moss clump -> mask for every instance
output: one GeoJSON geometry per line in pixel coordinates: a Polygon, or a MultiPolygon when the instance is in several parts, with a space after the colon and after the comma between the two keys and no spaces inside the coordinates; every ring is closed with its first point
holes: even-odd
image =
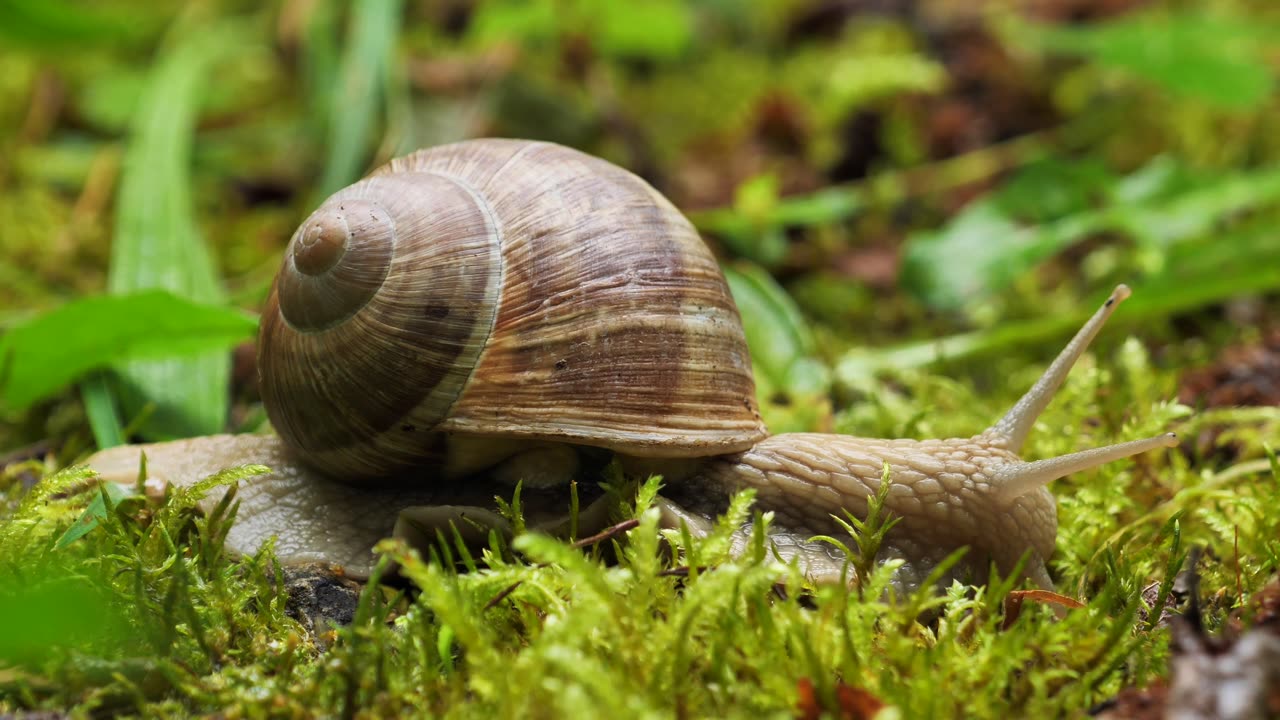
{"type": "MultiPolygon", "coordinates": [[[[639,488],[620,511],[639,522],[628,531],[586,548],[529,533],[476,554],[442,541],[427,560],[395,541],[383,545],[386,562],[400,565],[395,586],[365,586],[353,624],[316,638],[288,615],[285,576],[269,552],[237,560],[222,553],[222,538],[236,511],[234,483],[253,468],[214,477],[199,490],[161,499],[109,495],[82,470],[58,471],[28,490],[14,468],[6,476],[7,518],[0,533],[0,711],[73,708],[76,712],[154,715],[225,713],[228,717],[440,715],[455,717],[792,716],[804,705],[837,712],[856,689],[904,717],[1002,717],[1078,713],[1129,685],[1143,685],[1166,672],[1167,640],[1157,605],[1173,605],[1172,581],[1192,545],[1207,548],[1202,584],[1211,626],[1276,571],[1280,550],[1273,532],[1280,503],[1280,475],[1272,459],[1246,460],[1227,471],[1195,470],[1182,455],[1171,453],[1172,465],[1155,458],[1118,464],[1057,484],[1062,527],[1053,566],[1063,592],[1088,602],[1059,620],[1049,606],[1029,603],[1015,619],[1004,610],[1014,584],[994,576],[986,586],[887,599],[892,564],[871,570],[855,593],[834,587],[807,587],[795,569],[776,562],[759,535],[749,554],[729,557],[727,533],[747,517],[749,496],[738,497],[712,537],[699,541],[657,527],[654,481],[639,488]],[[224,493],[224,501],[207,517],[193,510],[196,492],[224,493]],[[92,526],[67,540],[67,529],[88,512],[92,526]]],[[[1058,453],[1107,436],[1150,434],[1187,410],[1157,401],[1169,395],[1167,378],[1152,370],[1140,349],[1126,345],[1116,366],[1078,368],[1034,435],[1029,457],[1058,453]]],[[[1278,419],[1242,411],[1215,416],[1244,447],[1257,447],[1278,419]]],[[[976,397],[970,389],[922,377],[905,389],[943,388],[942,406],[976,397]]],[[[881,421],[890,426],[913,422],[886,409],[881,421]]],[[[869,540],[890,518],[863,529],[869,540]]]]}

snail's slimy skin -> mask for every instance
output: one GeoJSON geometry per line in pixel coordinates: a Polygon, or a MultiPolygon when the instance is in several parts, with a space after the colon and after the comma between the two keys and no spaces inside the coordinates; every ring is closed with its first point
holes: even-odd
{"type": "MultiPolygon", "coordinates": [[[[894,584],[906,591],[919,586],[941,561],[962,547],[969,552],[942,580],[983,581],[992,563],[1003,575],[1013,572],[1026,555],[1021,575],[1043,588],[1053,588],[1046,564],[1054,548],[1057,525],[1055,500],[1045,487],[1053,479],[1177,442],[1173,433],[1027,463],[1016,455],[1036,419],[1128,289],[1120,285],[1021,400],[991,428],[971,438],[940,440],[881,440],[829,434],[792,433],[764,438],[743,452],[696,459],[621,458],[634,476],[663,471],[668,484],[661,505],[667,525],[685,524],[695,536],[706,532],[730,495],[745,489],[755,490],[757,506],[776,515],[770,536],[781,558],[798,559],[811,580],[832,581],[844,577],[845,560],[828,545],[811,540],[815,535],[844,536],[840,522],[846,512],[863,519],[888,467],[885,511],[900,522],[889,531],[877,560],[902,559],[894,584]]],[[[480,457],[460,458],[372,484],[344,484],[306,465],[277,437],[225,435],[103,450],[88,461],[106,480],[133,484],[143,450],[151,478],[186,487],[228,467],[259,463],[274,471],[241,482],[239,514],[226,540],[230,551],[252,555],[274,536],[276,555],[285,563],[325,562],[341,566],[352,577],[367,577],[374,561],[373,546],[391,534],[422,544],[453,522],[463,528],[508,528],[494,506],[494,495],[510,495],[511,482],[524,477],[570,476],[591,449],[450,437],[451,452],[480,457]],[[491,470],[462,480],[448,475],[487,465],[491,470]]],[[[561,488],[525,491],[521,498],[527,527],[554,532],[566,529],[567,493],[561,488]]],[[[608,522],[605,502],[588,503],[576,526],[582,535],[608,522]]],[[[746,543],[750,527],[741,530],[737,542],[746,543]]],[[[208,508],[219,499],[216,492],[203,501],[208,508]]]]}
{"type": "MultiPolygon", "coordinates": [[[[1009,452],[987,448],[971,440],[889,441],[816,434],[793,434],[771,437],[748,452],[709,461],[691,477],[668,486],[660,503],[668,528],[685,522],[697,537],[705,532],[735,491],[755,489],[759,506],[776,514],[771,539],[784,559],[799,558],[807,574],[816,581],[839,580],[845,559],[829,545],[809,540],[816,535],[845,536],[836,520],[846,511],[863,518],[888,462],[892,484],[885,503],[888,513],[901,519],[876,560],[903,559],[895,584],[905,590],[916,588],[935,565],[960,546],[971,548],[965,560],[948,578],[981,579],[992,560],[1004,573],[1012,570],[1023,552],[1032,551],[1026,575],[1040,586],[1051,586],[1043,563],[1053,550],[1056,522],[1053,497],[1043,488],[1016,498],[1007,508],[989,501],[993,468],[1019,460],[1009,452]]],[[[267,465],[273,472],[241,481],[238,497],[241,506],[227,538],[228,549],[240,555],[253,554],[274,536],[276,556],[286,564],[322,562],[340,566],[351,577],[366,578],[374,563],[373,546],[392,534],[420,543],[434,541],[434,530],[457,520],[464,531],[474,526],[508,528],[493,505],[492,496],[509,491],[498,484],[437,485],[435,490],[406,491],[393,488],[431,485],[399,482],[380,489],[334,482],[296,460],[276,436],[222,435],[147,445],[115,448],[95,454],[88,463],[109,481],[130,485],[136,480],[141,452],[146,452],[148,476],[179,487],[189,486],[225,468],[248,464],[267,465]]],[[[557,493],[541,494],[525,490],[521,497],[529,527],[553,531],[562,525],[569,498],[563,488],[557,493]]],[[[588,506],[579,522],[579,534],[589,534],[607,522],[602,502],[588,506]]],[[[200,502],[208,511],[223,494],[215,489],[200,502]]],[[[737,541],[744,546],[752,531],[748,524],[738,534],[737,541]]]]}
{"type": "MultiPolygon", "coordinates": [[[[367,578],[374,564],[373,546],[386,537],[400,536],[419,543],[433,541],[435,527],[449,528],[449,520],[473,520],[484,525],[507,529],[493,502],[494,495],[510,494],[500,486],[441,484],[405,476],[375,486],[338,483],[299,461],[277,436],[259,435],[217,435],[161,443],[117,447],[98,452],[86,462],[107,481],[130,486],[136,482],[141,457],[145,452],[148,477],[176,487],[188,487],[224,469],[245,465],[265,465],[272,471],[240,481],[237,498],[241,506],[227,536],[226,547],[237,555],[252,555],[274,537],[276,557],[285,564],[326,563],[341,567],[347,575],[359,579],[367,578]]],[[[562,487],[550,494],[528,489],[522,492],[523,514],[528,528],[556,532],[564,522],[569,498],[562,487]]],[[[583,509],[578,526],[587,532],[608,522],[604,503],[595,503],[583,509]]],[[[222,499],[222,491],[214,489],[198,502],[208,512],[222,499]]],[[[464,532],[475,527],[469,522],[457,523],[464,532]]]]}
{"type": "MultiPolygon", "coordinates": [[[[1044,463],[1026,463],[1002,446],[1002,437],[989,431],[974,438],[926,441],[869,439],[825,434],[786,434],[766,439],[747,452],[709,460],[689,478],[669,484],[660,500],[665,526],[687,525],[695,537],[705,534],[734,491],[755,489],[758,506],[776,514],[770,537],[783,560],[798,559],[807,575],[816,582],[834,582],[844,576],[845,558],[830,545],[810,540],[817,534],[848,538],[835,518],[866,517],[868,499],[876,494],[886,462],[891,478],[884,510],[901,521],[890,532],[876,560],[902,559],[894,584],[902,591],[914,590],[951,553],[964,546],[969,552],[941,581],[982,582],[992,562],[1001,573],[1013,572],[1024,553],[1028,556],[1022,574],[1040,587],[1053,588],[1045,564],[1053,550],[1058,520],[1052,495],[1042,485],[1007,499],[1001,498],[1002,476],[1011,468],[1036,469],[1044,463]]],[[[384,537],[401,536],[422,546],[454,522],[480,545],[487,527],[509,530],[492,501],[510,489],[499,484],[415,483],[408,476],[380,487],[337,483],[298,461],[276,436],[222,435],[146,445],[118,447],[95,454],[88,463],[108,481],[131,485],[136,480],[141,453],[146,452],[148,476],[179,487],[189,486],[230,466],[264,464],[273,472],[243,480],[239,492],[240,509],[227,537],[227,549],[242,555],[253,554],[274,537],[276,556],[285,564],[321,562],[339,566],[351,577],[366,578],[374,563],[373,547],[384,537]]],[[[565,530],[568,495],[562,488],[544,492],[524,490],[521,501],[527,527],[552,533],[565,530]]],[[[590,534],[608,522],[606,502],[587,503],[578,521],[579,535],[590,534]]],[[[1172,434],[1111,447],[1111,455],[1174,444],[1172,434]]],[[[222,497],[216,490],[200,501],[206,511],[222,497]]],[[[744,549],[752,530],[747,524],[734,540],[744,549]]]]}
{"type": "Polygon", "coordinates": [[[885,502],[885,510],[899,521],[881,548],[877,561],[898,558],[904,560],[894,579],[900,590],[913,590],[954,550],[967,546],[967,553],[942,581],[982,582],[992,562],[1003,573],[1012,573],[1024,552],[1029,558],[1023,574],[1042,587],[1052,587],[1044,562],[1052,554],[1057,527],[1056,504],[1047,489],[1041,486],[1006,503],[993,502],[995,476],[999,468],[1020,464],[1021,460],[992,437],[940,440],[882,440],[815,434],[791,434],[771,437],[740,456],[711,464],[700,480],[671,489],[674,498],[687,508],[698,508],[703,516],[713,509],[696,501],[733,488],[754,488],[760,506],[774,511],[774,537],[783,558],[800,557],[811,579],[838,580],[845,558],[830,547],[807,540],[818,535],[844,536],[843,530],[833,518],[866,517],[869,502],[877,492],[886,463],[892,481],[885,502]]]}
{"type": "MultiPolygon", "coordinates": [[[[1177,444],[1173,433],[1035,462],[1022,461],[1010,447],[1012,440],[997,426],[971,438],[939,440],[884,440],[825,434],[794,433],[770,437],[744,453],[717,459],[688,481],[669,488],[667,512],[699,533],[709,527],[701,520],[723,511],[730,493],[749,488],[755,490],[758,505],[775,513],[771,536],[782,559],[798,558],[810,579],[823,583],[843,578],[846,559],[828,544],[811,541],[817,535],[848,538],[839,522],[848,513],[860,519],[867,517],[869,500],[877,494],[886,464],[890,486],[883,506],[888,515],[898,519],[874,560],[902,559],[893,583],[904,592],[918,588],[939,563],[960,547],[969,550],[938,582],[945,587],[954,579],[966,583],[985,581],[992,563],[1002,575],[1014,572],[1025,554],[1021,575],[1044,589],[1054,588],[1046,564],[1054,549],[1057,528],[1056,503],[1044,484],[1070,473],[1149,450],[1177,444]]],[[[744,545],[751,529],[745,527],[736,541],[744,545]]]]}
{"type": "MultiPolygon", "coordinates": [[[[253,554],[272,537],[276,537],[275,554],[285,564],[320,562],[339,565],[354,577],[365,577],[373,567],[371,549],[380,539],[390,536],[400,508],[439,501],[438,491],[381,491],[333,482],[293,459],[286,446],[275,436],[220,435],[137,446],[118,446],[95,454],[87,461],[105,480],[129,485],[136,479],[141,455],[145,452],[148,476],[178,487],[187,487],[221,470],[245,464],[261,464],[273,469],[269,474],[255,476],[241,483],[238,494],[240,508],[225,542],[230,551],[243,555],[253,554]]],[[[207,512],[222,498],[222,492],[214,489],[199,502],[207,512]]]]}

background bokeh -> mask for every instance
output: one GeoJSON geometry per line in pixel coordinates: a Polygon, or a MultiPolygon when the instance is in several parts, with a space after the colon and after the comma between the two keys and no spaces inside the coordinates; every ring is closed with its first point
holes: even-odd
{"type": "MultiPolygon", "coordinates": [[[[1268,304],[1258,298],[1280,286],[1280,241],[1274,231],[1280,188],[1275,81],[1280,9],[1266,0],[1202,3],[1135,0],[884,1],[868,0],[512,0],[204,2],[179,3],[6,0],[0,4],[0,323],[10,326],[79,296],[159,287],[193,300],[254,310],[261,304],[289,234],[319,199],[391,157],[433,144],[491,135],[548,139],[599,154],[644,176],[688,213],[723,259],[747,320],[769,418],[780,428],[831,427],[828,391],[856,389],[876,371],[1028,351],[1063,336],[1113,284],[1124,280],[1139,291],[1119,322],[1145,325],[1149,340],[1254,338],[1268,304]]],[[[154,438],[260,423],[253,405],[251,351],[183,364],[115,365],[120,422],[154,438]]],[[[9,413],[0,446],[77,432],[77,410],[45,403],[34,413],[9,413]]]]}

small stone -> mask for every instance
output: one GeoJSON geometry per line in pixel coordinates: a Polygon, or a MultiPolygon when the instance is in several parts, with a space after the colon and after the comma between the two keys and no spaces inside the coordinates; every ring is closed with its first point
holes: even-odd
{"type": "Polygon", "coordinates": [[[288,597],[285,610],[287,615],[300,623],[321,650],[327,649],[332,640],[332,628],[348,626],[353,622],[362,586],[358,583],[345,577],[334,567],[326,564],[310,564],[301,566],[285,567],[284,572],[288,597]]]}

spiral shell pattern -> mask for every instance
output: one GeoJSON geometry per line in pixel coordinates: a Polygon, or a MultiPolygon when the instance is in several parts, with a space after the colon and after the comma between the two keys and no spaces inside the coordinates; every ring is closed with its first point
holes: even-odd
{"type": "Polygon", "coordinates": [[[258,354],[264,401],[277,432],[315,466],[340,478],[379,477],[431,462],[445,432],[546,440],[606,447],[628,455],[690,457],[743,450],[766,435],[757,410],[749,356],[736,309],[712,254],[682,215],[644,181],[610,163],[555,144],[491,139],[440,146],[397,159],[329,199],[295,232],[263,317],[258,354]]]}

